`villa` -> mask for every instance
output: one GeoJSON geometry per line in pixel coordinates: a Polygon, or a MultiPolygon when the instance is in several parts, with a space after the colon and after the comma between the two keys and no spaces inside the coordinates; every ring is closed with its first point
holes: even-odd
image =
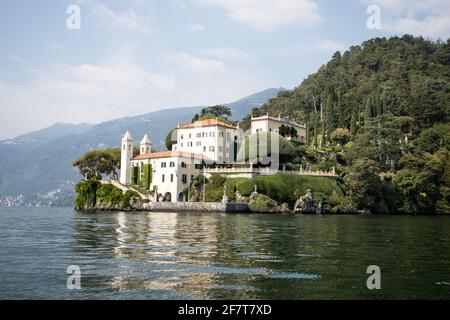
{"type": "Polygon", "coordinates": [[[302,143],[306,143],[306,125],[301,125],[291,120],[280,116],[276,117],[272,117],[267,114],[260,117],[251,117],[251,135],[260,132],[273,132],[285,136],[288,141],[294,141],[302,143]]]}
{"type": "Polygon", "coordinates": [[[176,130],[177,138],[177,144],[172,145],[172,151],[180,151],[192,153],[201,154],[217,164],[231,164],[235,162],[235,152],[240,141],[240,131],[238,127],[224,122],[217,119],[206,119],[190,124],[178,125],[176,130]]]}
{"type": "MultiPolygon", "coordinates": [[[[217,119],[206,119],[183,125],[178,125],[174,135],[175,144],[172,144],[172,151],[154,152],[149,138],[146,134],[139,144],[139,155],[133,155],[133,138],[128,131],[122,139],[121,156],[120,185],[125,186],[131,186],[148,191],[152,191],[156,196],[153,201],[176,202],[182,202],[187,201],[189,187],[194,178],[201,174],[208,176],[214,173],[221,173],[233,176],[249,177],[262,174],[269,175],[277,174],[278,170],[254,169],[250,165],[248,169],[234,166],[236,162],[236,154],[244,135],[239,127],[217,119]]],[[[304,143],[306,138],[306,127],[289,120],[280,117],[276,118],[268,115],[251,119],[251,133],[266,132],[280,133],[280,129],[285,131],[290,140],[304,143]]]]}

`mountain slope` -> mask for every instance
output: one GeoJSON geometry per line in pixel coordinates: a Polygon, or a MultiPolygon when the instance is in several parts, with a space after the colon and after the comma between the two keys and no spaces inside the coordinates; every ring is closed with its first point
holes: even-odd
{"type": "MultiPolygon", "coordinates": [[[[168,109],[143,115],[123,118],[101,123],[97,125],[69,126],[58,124],[49,128],[8,140],[0,142],[0,196],[17,195],[24,195],[26,203],[46,205],[57,202],[64,198],[73,196],[75,183],[80,179],[78,172],[72,165],[73,161],[89,150],[118,146],[125,131],[129,130],[137,145],[145,133],[148,133],[154,147],[158,149],[164,149],[164,142],[167,132],[179,123],[190,122],[194,114],[200,112],[202,107],[168,109]]],[[[261,105],[278,94],[278,89],[269,89],[230,104],[234,114],[233,119],[239,119],[240,115],[246,114],[253,108],[261,105]]]]}
{"type": "MultiPolygon", "coordinates": [[[[331,60],[293,90],[283,92],[253,113],[263,113],[280,114],[308,125],[309,145],[298,148],[298,157],[292,159],[293,165],[321,168],[335,167],[340,176],[346,199],[337,200],[337,210],[351,207],[376,213],[450,214],[450,141],[448,137],[450,130],[450,38],[446,42],[426,40],[422,38],[406,35],[401,37],[371,39],[351,48],[344,53],[336,52],[331,60]]],[[[249,125],[250,114],[243,124],[249,125]]]]}
{"type": "Polygon", "coordinates": [[[448,99],[450,72],[450,38],[446,43],[434,42],[406,35],[402,37],[377,38],[366,41],[359,46],[353,46],[343,54],[336,52],[330,62],[323,66],[315,73],[311,75],[293,90],[280,92],[277,97],[259,109],[260,114],[268,112],[274,115],[280,114],[297,120],[301,123],[307,123],[310,130],[309,136],[313,138],[315,124],[319,126],[317,130],[331,131],[337,128],[350,128],[353,116],[354,121],[361,120],[367,112],[366,107],[383,108],[383,112],[399,116],[408,115],[414,117],[415,133],[438,122],[447,122],[449,115],[448,99]],[[323,119],[323,123],[317,124],[315,117],[323,119]]]}

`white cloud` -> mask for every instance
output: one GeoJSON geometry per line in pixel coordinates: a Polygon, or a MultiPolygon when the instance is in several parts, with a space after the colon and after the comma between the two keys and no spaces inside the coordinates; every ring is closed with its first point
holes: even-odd
{"type": "Polygon", "coordinates": [[[185,52],[176,52],[172,53],[166,54],[163,56],[168,60],[173,61],[181,67],[189,71],[197,73],[206,73],[221,72],[226,69],[224,62],[219,60],[203,58],[195,57],[185,52]]]}
{"type": "Polygon", "coordinates": [[[421,20],[416,19],[412,18],[401,18],[395,19],[384,24],[384,28],[388,31],[399,34],[407,34],[420,35],[429,38],[437,39],[438,38],[445,39],[450,36],[450,15],[446,16],[428,16],[421,20]]]}
{"type": "Polygon", "coordinates": [[[0,79],[0,96],[2,96],[2,117],[0,117],[0,137],[10,136],[41,128],[56,122],[98,122],[114,118],[147,112],[158,106],[162,106],[168,102],[162,98],[166,95],[171,95],[176,85],[176,81],[173,76],[148,71],[131,62],[124,62],[119,64],[109,65],[93,65],[89,64],[69,65],[56,65],[50,68],[30,70],[29,81],[8,81],[0,79]]]}
{"type": "Polygon", "coordinates": [[[234,101],[247,95],[275,85],[273,78],[260,70],[251,70],[226,67],[222,61],[211,59],[203,59],[184,53],[176,53],[153,65],[173,71],[164,72],[149,70],[131,60],[119,59],[114,56],[103,59],[104,63],[98,65],[92,64],[61,65],[31,70],[25,79],[13,80],[7,77],[0,77],[0,94],[2,98],[0,124],[0,139],[11,137],[59,122],[75,123],[84,122],[96,123],[121,117],[147,113],[170,107],[209,105],[234,101]],[[178,68],[166,68],[165,63],[170,62],[169,66],[173,66],[173,60],[182,65],[178,68]]]}
{"type": "Polygon", "coordinates": [[[313,43],[313,50],[320,52],[331,53],[333,53],[337,51],[342,51],[346,49],[346,46],[342,43],[338,41],[326,39],[327,40],[319,40],[313,43]]]}
{"type": "Polygon", "coordinates": [[[205,29],[203,25],[199,23],[196,23],[192,22],[188,24],[187,29],[188,31],[193,32],[203,32],[205,29]]]}
{"type": "Polygon", "coordinates": [[[443,11],[441,10],[446,10],[450,9],[450,2],[447,0],[426,0],[428,1],[420,0],[364,0],[365,3],[369,5],[372,4],[378,5],[386,9],[391,13],[406,15],[412,15],[420,12],[424,12],[439,13],[443,11]]]}
{"type": "Polygon", "coordinates": [[[104,25],[110,27],[116,27],[125,29],[131,31],[146,32],[150,31],[150,27],[147,22],[143,17],[137,15],[135,11],[131,9],[123,12],[117,13],[112,10],[105,5],[97,3],[92,5],[92,14],[99,18],[104,25]]]}
{"type": "Polygon", "coordinates": [[[11,61],[19,63],[24,63],[25,61],[25,59],[19,56],[14,54],[10,54],[8,57],[11,61]]]}
{"type": "Polygon", "coordinates": [[[252,55],[248,52],[244,50],[236,48],[230,47],[214,47],[210,48],[203,48],[194,50],[197,54],[204,55],[217,59],[226,60],[248,60],[252,58],[252,55]]]}
{"type": "Polygon", "coordinates": [[[428,38],[436,39],[440,38],[446,40],[450,35],[450,1],[446,0],[430,0],[426,1],[420,0],[363,0],[364,3],[368,5],[374,4],[380,6],[381,10],[381,30],[387,31],[398,35],[406,34],[419,35],[428,38]]]}
{"type": "Polygon", "coordinates": [[[343,43],[335,40],[327,39],[323,39],[310,42],[303,42],[295,43],[288,47],[277,50],[276,52],[282,55],[296,55],[296,56],[307,53],[308,54],[332,54],[338,51],[342,51],[346,50],[347,46],[343,43]]]}
{"type": "Polygon", "coordinates": [[[305,27],[312,27],[323,20],[319,13],[319,6],[317,0],[196,0],[202,4],[216,6],[226,10],[230,17],[255,29],[263,31],[270,30],[280,26],[295,25],[299,25],[305,27]]]}
{"type": "Polygon", "coordinates": [[[63,45],[59,43],[54,42],[50,44],[49,47],[53,49],[62,49],[64,46],[63,45]]]}

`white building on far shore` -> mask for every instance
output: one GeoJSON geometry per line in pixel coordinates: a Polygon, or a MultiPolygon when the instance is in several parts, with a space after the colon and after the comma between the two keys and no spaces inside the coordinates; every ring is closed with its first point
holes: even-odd
{"type": "Polygon", "coordinates": [[[280,116],[276,117],[272,117],[268,114],[258,117],[251,117],[251,135],[260,132],[272,132],[280,134],[280,127],[283,126],[287,128],[294,128],[296,133],[295,135],[289,134],[285,135],[286,139],[290,141],[294,141],[304,143],[306,143],[306,137],[307,132],[306,127],[307,126],[299,124],[294,121],[280,116]]]}

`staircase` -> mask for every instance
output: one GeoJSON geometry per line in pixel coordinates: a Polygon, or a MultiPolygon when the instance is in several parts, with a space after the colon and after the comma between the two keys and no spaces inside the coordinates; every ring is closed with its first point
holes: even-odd
{"type": "Polygon", "coordinates": [[[135,192],[139,194],[139,196],[143,199],[151,199],[151,193],[147,190],[144,189],[137,186],[126,186],[119,183],[118,181],[110,179],[111,180],[101,180],[102,185],[103,184],[110,184],[120,189],[124,193],[130,190],[135,192]]]}

